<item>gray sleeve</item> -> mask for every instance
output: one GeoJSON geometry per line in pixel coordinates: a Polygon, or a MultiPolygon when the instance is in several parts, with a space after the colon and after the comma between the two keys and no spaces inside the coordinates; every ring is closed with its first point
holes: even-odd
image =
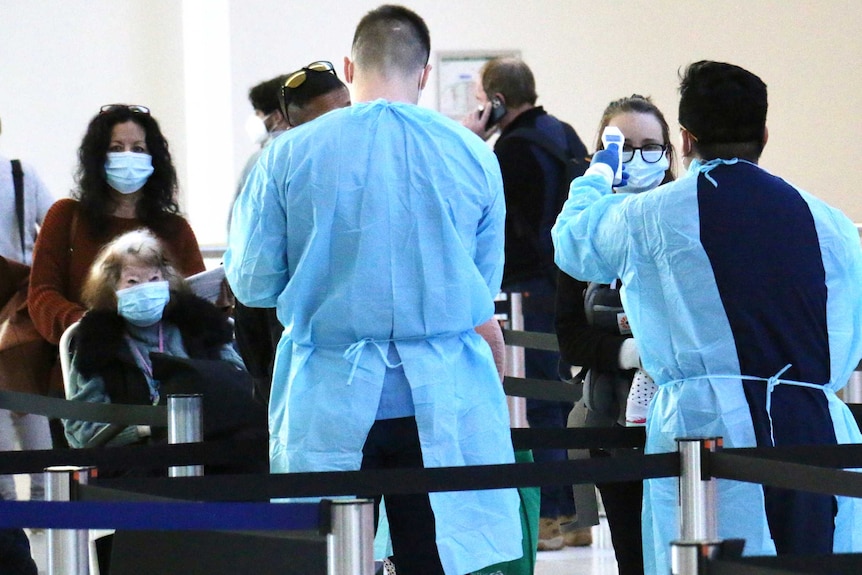
{"type": "Polygon", "coordinates": [[[24,167],[25,173],[25,191],[29,197],[33,198],[34,205],[33,216],[35,223],[41,224],[50,206],[54,203],[55,199],[35,170],[32,166],[27,165],[24,167]]]}

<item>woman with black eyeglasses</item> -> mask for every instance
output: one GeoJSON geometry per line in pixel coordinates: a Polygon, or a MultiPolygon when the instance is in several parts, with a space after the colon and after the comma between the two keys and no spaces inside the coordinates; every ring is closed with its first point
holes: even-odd
{"type": "MultiPolygon", "coordinates": [[[[180,215],[177,200],[177,179],[167,141],[147,107],[135,105],[114,104],[103,106],[89,124],[78,152],[77,187],[69,198],[59,200],[48,210],[35,245],[27,304],[35,327],[48,342],[56,345],[64,331],[83,316],[86,310],[80,299],[83,282],[99,250],[117,236],[142,227],[150,229],[166,244],[173,257],[172,263],[185,277],[205,270],[196,237],[187,221],[180,215]]],[[[53,389],[62,390],[60,374],[57,368],[52,379],[53,389]]]]}
{"type": "MultiPolygon", "coordinates": [[[[609,285],[583,282],[559,272],[556,312],[556,328],[562,361],[568,371],[570,365],[582,367],[580,377],[584,382],[584,396],[576,405],[569,417],[569,427],[612,427],[616,425],[643,425],[654,385],[648,375],[639,369],[639,355],[620,299],[619,280],[609,285]]],[[[614,189],[618,193],[644,193],[674,179],[674,151],[669,139],[669,127],[663,115],[648,97],[635,95],[611,102],[605,110],[599,126],[596,149],[602,149],[601,134],[608,125],[619,128],[625,138],[622,156],[624,169],[628,176],[625,184],[614,189]]],[[[642,575],[644,570],[640,519],[643,491],[641,482],[598,484],[607,517],[620,575],[642,575]]],[[[609,456],[606,450],[591,450],[590,457],[609,456]]],[[[583,184],[578,178],[572,184],[573,188],[583,184]]],[[[588,507],[578,503],[576,495],[576,508],[588,507]]]]}

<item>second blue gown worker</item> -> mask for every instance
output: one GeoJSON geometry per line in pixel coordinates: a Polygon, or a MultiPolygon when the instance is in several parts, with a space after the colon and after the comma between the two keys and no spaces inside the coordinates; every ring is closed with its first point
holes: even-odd
{"type": "MultiPolygon", "coordinates": [[[[862,442],[858,425],[836,392],[846,384],[862,353],[862,251],[856,226],[839,211],[756,165],[766,141],[767,87],[760,78],[738,66],[705,60],[687,67],[680,86],[679,122],[683,128],[681,150],[688,174],[645,195],[612,195],[609,181],[617,154],[597,153],[583,183],[570,196],[552,232],[560,269],[573,276],[606,283],[621,278],[623,303],[645,368],[659,386],[648,414],[646,453],[675,451],[677,437],[723,437],[726,448],[862,442]]],[[[744,538],[746,555],[818,554],[859,551],[862,538],[862,508],[859,500],[722,480],[718,482],[718,538],[744,538]]],[[[645,574],[664,575],[670,571],[670,542],[678,536],[678,482],[674,477],[645,481],[643,524],[645,574]]]]}

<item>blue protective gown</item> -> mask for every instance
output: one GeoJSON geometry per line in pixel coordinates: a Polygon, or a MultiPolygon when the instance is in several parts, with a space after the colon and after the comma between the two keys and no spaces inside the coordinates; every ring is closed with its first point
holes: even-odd
{"type": "MultiPolygon", "coordinates": [[[[278,137],[265,151],[235,205],[224,268],[237,298],[247,306],[275,306],[285,330],[277,349],[270,404],[270,449],[272,473],[360,469],[363,445],[377,413],[390,342],[394,343],[411,389],[425,467],[510,463],[514,461],[506,402],[490,349],[473,328],[491,319],[502,276],[505,206],[498,162],[486,145],[463,127],[428,109],[379,100],[334,111],[278,137]]],[[[459,575],[521,555],[521,530],[516,489],[430,494],[441,560],[447,574],[459,575]]]]}
{"type": "MultiPolygon", "coordinates": [[[[552,233],[558,266],[573,277],[606,283],[621,277],[623,302],[646,369],[660,386],[648,414],[646,453],[676,451],[675,437],[721,437],[728,448],[776,445],[853,443],[862,441],[857,423],[835,392],[846,384],[862,353],[862,252],[857,228],[842,213],[749,162],[732,160],[693,164],[685,177],[641,195],[613,194],[602,175],[595,174],[576,179],[552,233]],[[776,387],[765,382],[790,364],[776,387]]],[[[781,551],[806,549],[806,537],[830,545],[835,552],[862,551],[862,507],[859,500],[838,496],[834,532],[832,528],[832,497],[802,494],[814,508],[826,511],[817,526],[789,505],[788,492],[773,491],[774,499],[765,498],[761,485],[718,480],[718,538],[745,538],[747,555],[775,554],[777,542],[789,541],[781,551]],[[765,510],[769,500],[778,519],[772,527],[783,534],[773,540],[765,510]]],[[[677,479],[667,478],[645,481],[643,522],[645,570],[649,575],[670,573],[670,542],[679,537],[677,479]]]]}

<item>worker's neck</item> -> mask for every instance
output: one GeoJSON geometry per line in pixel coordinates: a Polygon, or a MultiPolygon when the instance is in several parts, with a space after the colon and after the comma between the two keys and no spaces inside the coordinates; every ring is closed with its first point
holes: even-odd
{"type": "Polygon", "coordinates": [[[419,78],[391,77],[386,77],[378,73],[366,74],[361,74],[357,71],[352,86],[352,98],[354,102],[366,102],[381,99],[394,102],[404,102],[412,104],[417,104],[421,93],[418,84],[419,78]]]}

